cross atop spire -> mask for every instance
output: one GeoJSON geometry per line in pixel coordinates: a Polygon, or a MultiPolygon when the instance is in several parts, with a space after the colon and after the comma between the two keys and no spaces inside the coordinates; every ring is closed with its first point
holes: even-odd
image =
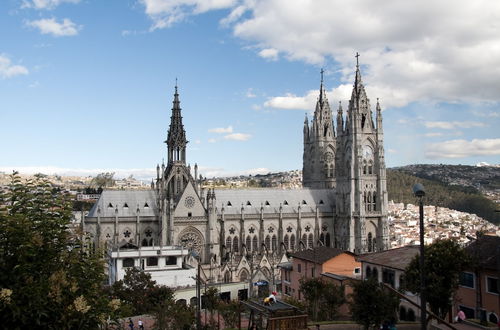
{"type": "Polygon", "coordinates": [[[360,56],[358,52],[357,51],[355,56],[356,58],[356,66],[359,67],[359,56],[360,56]]]}
{"type": "Polygon", "coordinates": [[[321,86],[323,83],[323,79],[324,69],[322,68],[320,72],[321,76],[321,86]]]}

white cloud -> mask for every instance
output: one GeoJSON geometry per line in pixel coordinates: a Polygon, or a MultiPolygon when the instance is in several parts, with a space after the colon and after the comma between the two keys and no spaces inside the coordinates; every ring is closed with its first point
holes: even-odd
{"type": "Polygon", "coordinates": [[[474,139],[471,141],[461,139],[459,140],[452,140],[436,143],[427,144],[425,150],[425,156],[430,159],[447,158],[462,158],[474,156],[500,155],[500,138],[495,139],[474,139]]]}
{"type": "Polygon", "coordinates": [[[438,132],[431,132],[423,134],[425,137],[439,137],[444,135],[444,133],[438,132]]]}
{"type": "Polygon", "coordinates": [[[75,4],[81,1],[79,0],[30,0],[32,1],[27,0],[23,0],[22,7],[23,8],[43,9],[50,10],[55,8],[61,4],[64,3],[71,3],[75,4]]]}
{"type": "Polygon", "coordinates": [[[228,126],[227,128],[213,128],[208,130],[208,132],[212,133],[216,133],[220,134],[225,133],[232,133],[233,131],[233,130],[232,126],[228,126]]]}
{"type": "Polygon", "coordinates": [[[156,176],[156,169],[154,168],[131,169],[113,168],[99,168],[95,169],[75,168],[65,168],[54,166],[23,166],[19,167],[5,166],[0,168],[0,172],[11,173],[15,170],[22,174],[31,174],[42,173],[48,175],[78,176],[94,176],[100,173],[107,172],[115,172],[114,178],[125,178],[131,175],[140,180],[150,180],[156,176]]]}
{"type": "Polygon", "coordinates": [[[50,34],[57,37],[62,36],[73,36],[78,34],[79,30],[81,30],[81,26],[78,26],[69,19],[63,19],[61,23],[57,22],[55,18],[49,19],[43,19],[32,21],[27,22],[27,25],[34,27],[39,29],[42,34],[50,34]]]}
{"type": "Polygon", "coordinates": [[[261,49],[263,50],[259,51],[258,55],[263,58],[274,61],[278,60],[278,54],[279,54],[278,50],[277,50],[273,48],[267,48],[265,49],[261,49]]]}
{"type": "Polygon", "coordinates": [[[253,88],[249,88],[246,93],[246,97],[249,98],[255,98],[257,95],[253,92],[253,88]]]}
{"type": "Polygon", "coordinates": [[[424,123],[425,127],[429,128],[448,129],[466,128],[479,127],[483,127],[488,126],[485,124],[480,122],[466,121],[458,122],[460,121],[430,121],[424,123]]]}
{"type": "Polygon", "coordinates": [[[223,168],[211,168],[199,166],[199,171],[203,176],[208,178],[217,177],[230,177],[242,175],[249,175],[266,174],[271,172],[271,170],[267,168],[255,168],[237,171],[229,171],[223,168]]]}
{"type": "Polygon", "coordinates": [[[20,75],[27,75],[29,72],[27,68],[23,66],[19,65],[13,65],[10,60],[6,55],[0,54],[0,78],[11,78],[20,75]]]}
{"type": "Polygon", "coordinates": [[[214,138],[210,138],[209,140],[208,138],[208,143],[215,143],[218,141],[214,138]]]}
{"type": "Polygon", "coordinates": [[[355,64],[354,51],[360,51],[364,81],[368,83],[369,94],[371,98],[379,97],[386,103],[386,107],[400,107],[416,101],[447,102],[499,102],[500,56],[500,2],[488,0],[466,1],[457,5],[455,0],[389,1],[356,0],[347,2],[342,0],[304,1],[272,0],[139,0],[145,7],[146,14],[154,21],[153,28],[167,27],[189,15],[194,15],[215,9],[230,9],[229,14],[220,21],[222,25],[232,29],[235,36],[248,42],[247,49],[255,50],[260,57],[273,58],[278,55],[293,61],[298,60],[317,65],[333,63],[344,84],[352,85],[355,64]]]}
{"type": "Polygon", "coordinates": [[[476,116],[480,117],[491,118],[496,118],[500,117],[500,112],[490,111],[472,110],[471,113],[476,116]]]}
{"type": "Polygon", "coordinates": [[[186,16],[200,14],[208,11],[233,7],[237,2],[237,0],[138,0],[145,8],[145,12],[153,22],[152,30],[166,28],[177,22],[182,21],[186,16]]]}
{"type": "Polygon", "coordinates": [[[201,144],[201,140],[198,139],[193,142],[196,144],[201,144]]]}
{"type": "Polygon", "coordinates": [[[251,135],[250,134],[238,133],[232,133],[234,134],[229,134],[224,136],[224,139],[230,140],[241,141],[246,141],[250,139],[251,137],[251,135]]]}

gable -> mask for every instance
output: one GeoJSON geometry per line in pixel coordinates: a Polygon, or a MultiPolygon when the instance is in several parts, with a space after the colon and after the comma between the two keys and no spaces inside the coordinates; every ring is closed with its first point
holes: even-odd
{"type": "Polygon", "coordinates": [[[189,180],[176,206],[174,213],[175,217],[198,217],[206,215],[206,211],[199,197],[194,188],[193,184],[189,180]]]}

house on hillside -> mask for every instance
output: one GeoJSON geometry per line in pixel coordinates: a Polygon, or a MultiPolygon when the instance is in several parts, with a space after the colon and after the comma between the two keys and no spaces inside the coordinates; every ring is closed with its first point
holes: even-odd
{"type": "Polygon", "coordinates": [[[289,296],[300,300],[304,297],[300,290],[300,280],[319,277],[325,278],[321,275],[328,274],[344,278],[359,278],[360,271],[360,263],[355,260],[356,255],[348,251],[322,246],[311,249],[308,249],[291,254],[291,261],[278,265],[281,269],[281,275],[282,293],[284,297],[289,296]]]}
{"type": "MultiPolygon", "coordinates": [[[[419,254],[419,245],[411,245],[394,249],[372,253],[360,256],[356,259],[361,263],[361,276],[363,280],[373,277],[380,283],[386,283],[398,291],[403,284],[404,280],[404,270],[414,257],[419,254]]],[[[420,314],[419,309],[407,301],[402,299],[400,303],[399,312],[399,320],[406,321],[415,321],[420,314]]],[[[407,299],[419,305],[420,301],[418,296],[410,292],[403,292],[407,299]]]]}
{"type": "Polygon", "coordinates": [[[487,320],[495,324],[499,322],[500,310],[499,279],[500,275],[500,237],[487,235],[483,235],[471,243],[465,248],[470,257],[475,261],[474,266],[460,274],[459,288],[456,293],[453,302],[453,309],[455,314],[459,307],[465,314],[467,318],[473,318],[487,320]]]}

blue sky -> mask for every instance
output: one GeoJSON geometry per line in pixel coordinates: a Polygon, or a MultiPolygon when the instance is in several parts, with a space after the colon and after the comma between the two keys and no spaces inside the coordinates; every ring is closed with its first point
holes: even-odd
{"type": "Polygon", "coordinates": [[[185,126],[189,140],[188,163],[200,165],[202,174],[209,176],[302,169],[302,129],[305,113],[311,116],[318,93],[320,69],[324,68],[329,101],[334,113],[340,100],[346,104],[352,88],[356,52],[360,53],[363,79],[373,106],[379,96],[384,113],[386,162],[389,167],[417,163],[475,164],[481,162],[500,164],[500,3],[493,1],[357,1],[213,0],[7,0],[0,3],[0,170],[72,174],[92,174],[114,170],[120,176],[131,174],[144,179],[153,176],[155,167],[166,155],[165,145],[174,86],[177,77],[185,126]]]}

